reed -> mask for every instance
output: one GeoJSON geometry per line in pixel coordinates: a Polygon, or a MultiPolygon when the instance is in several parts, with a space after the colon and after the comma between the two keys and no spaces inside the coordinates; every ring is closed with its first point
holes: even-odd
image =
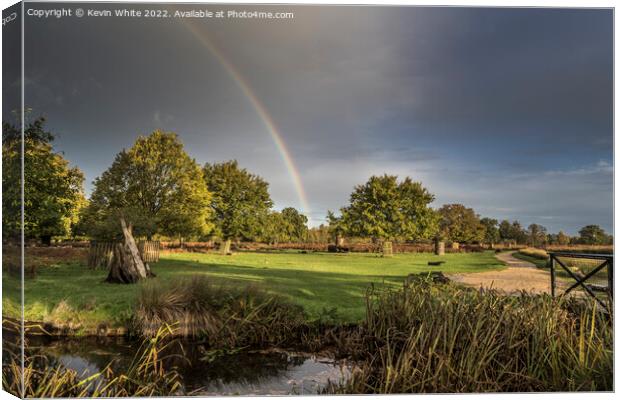
{"type": "Polygon", "coordinates": [[[593,301],[586,303],[574,299],[556,300],[546,295],[534,296],[523,293],[519,296],[506,296],[493,291],[479,291],[448,285],[438,285],[422,281],[406,286],[400,291],[371,292],[368,296],[366,330],[365,350],[363,367],[351,380],[334,391],[338,393],[424,393],[563,391],[584,391],[613,390],[613,378],[612,321],[593,301]]]}
{"type": "Polygon", "coordinates": [[[20,398],[85,397],[145,397],[184,394],[180,377],[175,370],[165,368],[164,363],[169,356],[164,355],[168,346],[174,343],[168,339],[174,336],[174,330],[168,326],[163,326],[152,338],[143,342],[136,356],[124,372],[117,372],[109,365],[98,373],[90,375],[81,375],[74,370],[53,362],[43,355],[26,355],[23,370],[18,353],[10,353],[10,361],[3,363],[2,388],[20,398]],[[23,386],[21,381],[23,375],[23,386]]]}

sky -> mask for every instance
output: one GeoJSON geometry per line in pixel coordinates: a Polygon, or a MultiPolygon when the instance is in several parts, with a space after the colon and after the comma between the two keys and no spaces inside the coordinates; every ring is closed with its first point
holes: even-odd
{"type": "MultiPolygon", "coordinates": [[[[307,214],[313,227],[323,222],[327,211],[345,206],[353,189],[374,174],[394,174],[420,181],[436,197],[433,206],[461,202],[483,216],[542,224],[552,232],[562,230],[574,235],[583,225],[598,224],[610,233],[613,228],[613,16],[611,10],[314,6],[171,6],[167,10],[255,10],[294,13],[294,18],[274,20],[183,18],[156,19],[103,17],[25,18],[25,104],[47,118],[50,129],[57,134],[56,148],[86,173],[85,190],[90,194],[93,180],[109,167],[119,150],[130,147],[138,135],[158,129],[177,132],[190,155],[201,164],[237,159],[240,165],[266,179],[277,210],[292,205],[307,214]]],[[[48,4],[30,3],[34,9],[58,8],[48,4]]],[[[107,4],[98,9],[127,8],[127,5],[107,4]]]]}

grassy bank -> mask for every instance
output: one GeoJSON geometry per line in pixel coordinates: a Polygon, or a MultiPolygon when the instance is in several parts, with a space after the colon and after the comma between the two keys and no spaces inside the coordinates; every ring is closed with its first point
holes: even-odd
{"type": "MultiPolygon", "coordinates": [[[[222,333],[222,338],[232,335],[241,340],[234,343],[209,343],[209,357],[200,359],[194,368],[208,368],[219,350],[239,346],[270,346],[281,342],[276,331],[289,338],[289,348],[303,349],[316,343],[336,349],[336,358],[346,357],[354,361],[357,367],[346,381],[327,387],[324,392],[346,394],[520,392],[575,391],[610,391],[613,387],[613,317],[603,313],[595,302],[570,299],[554,299],[547,295],[506,296],[500,293],[462,287],[453,283],[439,284],[427,278],[419,277],[400,289],[384,288],[368,291],[364,300],[366,318],[357,325],[339,331],[328,325],[311,324],[298,320],[297,306],[281,301],[272,304],[263,291],[250,292],[231,290],[220,291],[203,278],[179,280],[167,285],[156,284],[141,291],[141,303],[146,317],[155,317],[160,325],[145,341],[133,362],[127,366],[120,364],[103,368],[101,373],[92,377],[80,376],[61,365],[48,362],[27,349],[26,372],[29,376],[25,394],[36,397],[53,397],[83,395],[120,396],[187,395],[177,361],[185,356],[176,342],[165,339],[176,337],[164,320],[170,317],[177,319],[178,312],[188,312],[192,318],[201,318],[206,313],[216,318],[227,316],[242,323],[227,325],[230,330],[222,333]],[[262,325],[269,338],[253,337],[262,325]],[[243,299],[254,302],[253,306],[239,305],[243,299]],[[297,328],[305,329],[306,335],[295,335],[297,328]],[[160,296],[172,299],[161,304],[160,296]]],[[[3,385],[8,391],[19,392],[14,380],[20,368],[18,358],[3,364],[3,385]]],[[[219,328],[210,321],[194,320],[209,337],[218,337],[219,328]]]]}
{"type": "MultiPolygon", "coordinates": [[[[399,286],[408,274],[439,270],[445,273],[457,273],[478,272],[503,268],[492,252],[459,254],[450,254],[440,257],[425,253],[399,254],[387,259],[373,254],[347,254],[283,252],[271,253],[248,253],[227,256],[197,253],[163,253],[160,262],[151,266],[157,275],[155,280],[168,281],[176,277],[203,275],[209,277],[212,282],[240,286],[255,285],[303,307],[310,320],[327,315],[340,322],[358,322],[365,316],[363,297],[369,285],[399,286]],[[427,265],[428,261],[442,260],[447,262],[439,267],[427,265]]],[[[144,283],[133,285],[119,285],[104,283],[107,272],[102,270],[92,270],[78,263],[57,263],[38,270],[35,278],[26,279],[25,288],[25,316],[27,320],[63,324],[80,330],[97,328],[100,324],[112,327],[125,326],[132,315],[136,299],[144,283]]],[[[19,280],[9,274],[3,274],[3,315],[19,317],[19,280]]]]}

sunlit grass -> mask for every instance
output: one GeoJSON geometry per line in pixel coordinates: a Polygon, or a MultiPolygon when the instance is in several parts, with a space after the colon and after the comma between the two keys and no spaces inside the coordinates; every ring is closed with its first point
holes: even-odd
{"type": "MultiPolygon", "coordinates": [[[[310,318],[317,318],[325,308],[336,308],[338,317],[342,321],[356,322],[364,317],[363,295],[371,284],[393,286],[401,285],[407,274],[441,270],[445,273],[477,272],[503,268],[492,252],[460,254],[448,254],[441,257],[426,253],[398,254],[390,258],[383,258],[375,254],[347,254],[283,252],[279,253],[240,253],[230,256],[196,253],[163,253],[160,262],[151,266],[157,276],[155,280],[167,281],[175,277],[202,275],[208,276],[214,283],[222,282],[246,286],[251,283],[302,306],[310,318]],[[427,266],[428,261],[445,260],[445,264],[440,267],[427,266]]],[[[25,316],[27,320],[34,321],[62,322],[54,310],[63,300],[72,311],[74,320],[79,321],[83,329],[95,329],[101,324],[113,327],[126,326],[133,313],[135,302],[143,284],[123,285],[104,283],[108,271],[90,269],[84,266],[73,263],[66,265],[62,264],[39,269],[36,278],[26,280],[25,291],[25,316]]],[[[5,315],[19,317],[19,279],[5,274],[3,278],[3,307],[5,315]]]]}

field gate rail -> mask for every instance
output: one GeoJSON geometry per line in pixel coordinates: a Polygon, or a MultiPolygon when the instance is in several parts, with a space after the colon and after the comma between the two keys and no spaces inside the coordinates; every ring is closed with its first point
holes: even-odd
{"type": "Polygon", "coordinates": [[[597,300],[597,302],[607,310],[608,306],[596,296],[592,286],[586,284],[585,282],[597,273],[606,267],[607,269],[607,286],[606,291],[610,299],[613,299],[613,255],[576,253],[566,252],[549,252],[550,259],[551,293],[552,297],[555,297],[556,285],[556,264],[569,274],[576,282],[559,295],[563,296],[569,293],[574,289],[580,286],[584,289],[586,293],[597,300]],[[574,272],[561,261],[560,258],[573,258],[580,259],[601,260],[602,263],[585,275],[581,277],[577,276],[574,272]]]}

